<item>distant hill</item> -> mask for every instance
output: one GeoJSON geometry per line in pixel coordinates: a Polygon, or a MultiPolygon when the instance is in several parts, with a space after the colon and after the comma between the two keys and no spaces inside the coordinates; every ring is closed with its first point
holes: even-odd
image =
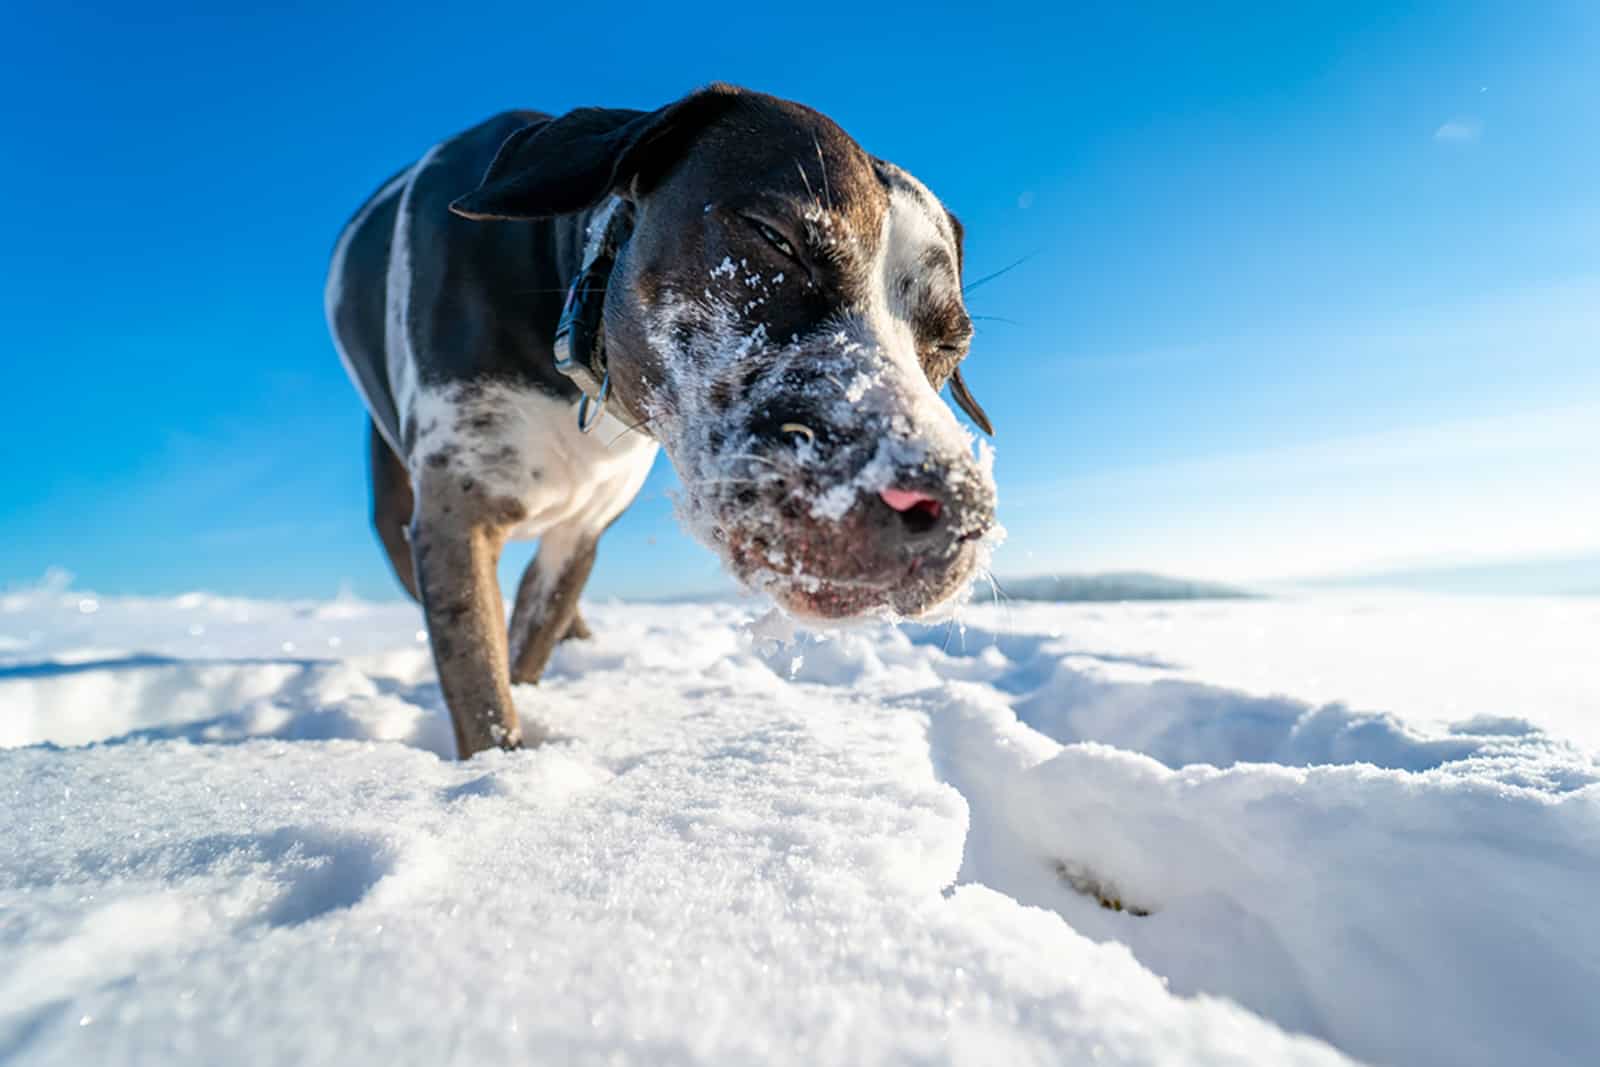
{"type": "Polygon", "coordinates": [[[1450,566],[1420,567],[1307,580],[1293,584],[1309,589],[1386,589],[1441,593],[1495,595],[1565,595],[1588,596],[1600,595],[1600,554],[1565,557],[1500,561],[1450,566]]]}
{"type": "MultiPolygon", "coordinates": [[[[1173,578],[1146,572],[1115,572],[1099,574],[1043,576],[996,580],[1003,596],[1015,600],[1055,602],[1088,602],[1153,601],[1255,598],[1258,594],[1224,584],[1173,578]]],[[[988,600],[993,594],[979,582],[977,600],[988,600]]]]}

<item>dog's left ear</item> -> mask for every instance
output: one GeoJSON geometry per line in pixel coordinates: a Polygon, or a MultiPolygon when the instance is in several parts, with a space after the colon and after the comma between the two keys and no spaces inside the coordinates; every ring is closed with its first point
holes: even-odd
{"type": "Polygon", "coordinates": [[[677,160],[695,135],[737,101],[743,90],[718,82],[651,113],[622,109],[580,108],[548,122],[534,124],[512,134],[502,145],[477,190],[452,202],[450,211],[464,218],[526,220],[582,211],[612,193],[627,190],[642,194],[677,160]]]}
{"type": "MultiPolygon", "coordinates": [[[[989,418],[966,384],[958,364],[952,373],[950,383],[952,398],[956,403],[987,436],[994,436],[994,428],[989,418]]],[[[958,279],[963,268],[964,250],[964,227],[954,213],[946,209],[946,214],[953,232],[956,255],[958,279]]]]}
{"type": "Polygon", "coordinates": [[[970,391],[965,382],[958,365],[950,379],[951,396],[957,404],[985,434],[992,437],[995,432],[989,417],[970,391]]]}

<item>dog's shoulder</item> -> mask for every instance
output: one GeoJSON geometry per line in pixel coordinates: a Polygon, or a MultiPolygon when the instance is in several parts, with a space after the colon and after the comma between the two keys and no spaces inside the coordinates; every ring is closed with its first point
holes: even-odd
{"type": "Polygon", "coordinates": [[[520,130],[550,121],[550,117],[539,112],[515,110],[500,113],[433,145],[410,169],[406,177],[398,223],[409,227],[408,236],[414,241],[452,237],[459,241],[476,236],[492,238],[504,230],[472,223],[449,212],[449,203],[478,185],[504,142],[520,130]]]}
{"type": "Polygon", "coordinates": [[[488,379],[515,382],[567,402],[577,399],[577,388],[555,370],[550,344],[569,278],[562,269],[578,227],[570,220],[474,221],[452,214],[449,204],[478,185],[505,139],[532,124],[550,121],[543,113],[509,110],[435,145],[414,167],[395,215],[389,301],[404,309],[403,342],[420,386],[488,379]]]}
{"type": "Polygon", "coordinates": [[[423,158],[428,168],[442,174],[465,177],[468,192],[480,181],[502,145],[512,134],[532,126],[542,126],[552,121],[552,115],[528,109],[511,109],[496,114],[436,144],[423,158]]]}

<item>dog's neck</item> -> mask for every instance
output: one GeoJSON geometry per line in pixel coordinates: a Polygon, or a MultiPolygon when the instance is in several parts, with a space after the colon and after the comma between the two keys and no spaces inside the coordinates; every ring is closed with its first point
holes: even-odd
{"type": "Polygon", "coordinates": [[[596,424],[610,399],[610,379],[604,343],[603,315],[610,278],[616,255],[631,229],[633,208],[619,197],[613,196],[578,217],[583,235],[581,261],[577,270],[572,272],[563,303],[563,309],[552,344],[556,369],[579,387],[584,395],[578,409],[579,430],[587,434],[596,424]]]}

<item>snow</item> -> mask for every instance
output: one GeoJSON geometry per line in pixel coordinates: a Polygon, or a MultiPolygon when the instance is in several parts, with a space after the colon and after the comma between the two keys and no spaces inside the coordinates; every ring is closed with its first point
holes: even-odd
{"type": "Polygon", "coordinates": [[[960,626],[861,628],[827,638],[789,632],[741,604],[586,604],[596,639],[562,646],[544,683],[516,692],[525,715],[550,723],[558,740],[538,750],[457,761],[414,608],[404,604],[251,602],[201,594],[167,600],[97,597],[56,584],[0,597],[0,1061],[75,1064],[578,1062],[725,1063],[1579,1063],[1600,1043],[1600,924],[1591,905],[1600,859],[1600,762],[1595,754],[1600,601],[1351,597],[1170,604],[968,606],[960,626]]]}

